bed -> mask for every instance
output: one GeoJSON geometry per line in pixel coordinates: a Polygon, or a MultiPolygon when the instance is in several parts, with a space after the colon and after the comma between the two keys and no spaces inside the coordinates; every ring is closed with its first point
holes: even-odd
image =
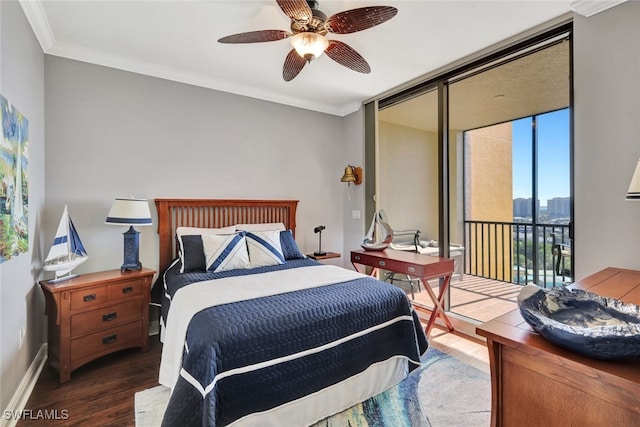
{"type": "Polygon", "coordinates": [[[418,366],[428,344],[419,320],[404,292],[397,287],[351,270],[319,263],[304,256],[294,243],[297,200],[242,200],[156,199],[160,253],[160,275],[155,287],[162,289],[161,332],[163,347],[159,382],[173,389],[162,425],[253,426],[310,425],[367,399],[397,384],[418,366]]]}

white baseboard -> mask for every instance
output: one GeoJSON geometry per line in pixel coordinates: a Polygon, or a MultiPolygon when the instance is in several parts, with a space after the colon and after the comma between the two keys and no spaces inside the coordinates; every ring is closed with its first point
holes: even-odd
{"type": "Polygon", "coordinates": [[[47,359],[47,343],[43,343],[36,356],[29,367],[18,388],[14,394],[8,406],[4,411],[0,420],[0,427],[15,427],[19,419],[19,416],[24,409],[33,390],[36,384],[40,374],[46,363],[47,359]]]}

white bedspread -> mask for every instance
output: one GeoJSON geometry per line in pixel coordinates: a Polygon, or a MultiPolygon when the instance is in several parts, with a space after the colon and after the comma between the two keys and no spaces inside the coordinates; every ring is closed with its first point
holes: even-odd
{"type": "Polygon", "coordinates": [[[225,278],[193,283],[178,290],[173,297],[168,314],[159,377],[159,383],[173,389],[178,379],[182,362],[182,354],[188,326],[193,316],[203,309],[214,306],[244,300],[274,295],[358,279],[367,276],[354,271],[331,265],[320,265],[269,272],[267,273],[225,278]]]}

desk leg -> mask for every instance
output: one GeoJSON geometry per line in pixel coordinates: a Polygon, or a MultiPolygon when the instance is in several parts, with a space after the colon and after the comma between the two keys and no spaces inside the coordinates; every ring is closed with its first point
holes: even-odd
{"type": "MultiPolygon", "coordinates": [[[[375,277],[378,269],[376,267],[372,267],[372,269],[369,275],[370,276],[375,277]]],[[[365,274],[365,272],[363,272],[360,271],[355,263],[352,263],[353,268],[354,266],[355,271],[361,273],[365,274]]],[[[366,271],[366,265],[365,267],[365,271],[366,271]]]]}
{"type": "Polygon", "coordinates": [[[453,324],[446,315],[443,305],[443,301],[450,284],[451,278],[451,274],[444,277],[443,283],[440,288],[440,292],[438,296],[436,296],[426,279],[421,279],[425,288],[433,302],[434,307],[425,329],[425,333],[428,337],[437,317],[440,316],[444,321],[450,332],[454,330],[453,324]]]}

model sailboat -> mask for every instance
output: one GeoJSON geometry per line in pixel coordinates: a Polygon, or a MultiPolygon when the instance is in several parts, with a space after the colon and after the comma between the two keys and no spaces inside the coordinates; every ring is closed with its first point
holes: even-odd
{"type": "Polygon", "coordinates": [[[379,211],[375,212],[369,229],[364,239],[361,244],[361,247],[366,250],[377,251],[385,250],[391,242],[393,238],[393,231],[386,221],[386,215],[383,209],[379,211]]]}
{"type": "Polygon", "coordinates": [[[79,275],[70,273],[73,269],[88,259],[87,253],[83,245],[68,213],[66,204],[57,229],[53,244],[44,263],[43,269],[46,271],[55,271],[55,279],[50,280],[49,283],[55,283],[73,278],[79,275]]]}

